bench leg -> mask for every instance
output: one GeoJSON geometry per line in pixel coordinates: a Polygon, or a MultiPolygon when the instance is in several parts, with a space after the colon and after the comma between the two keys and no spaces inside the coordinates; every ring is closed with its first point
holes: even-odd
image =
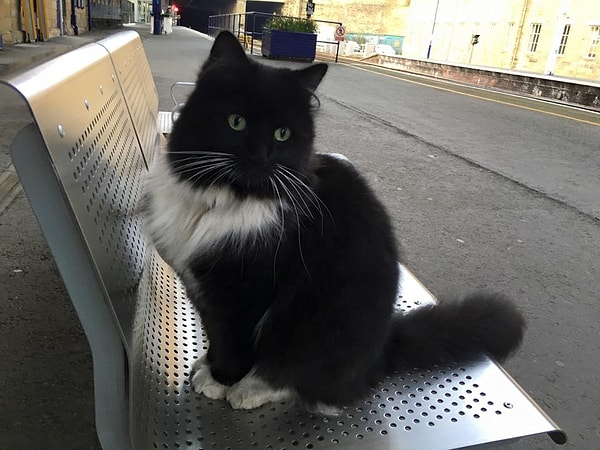
{"type": "Polygon", "coordinates": [[[122,344],[120,340],[114,342],[104,341],[99,348],[93,350],[95,414],[96,427],[99,440],[103,449],[110,450],[133,450],[129,430],[128,387],[126,369],[127,362],[122,344]]]}
{"type": "Polygon", "coordinates": [[[32,124],[21,130],[13,142],[12,151],[13,162],[63,279],[77,282],[65,283],[74,306],[87,337],[93,356],[96,424],[97,432],[103,448],[109,450],[132,450],[129,434],[128,386],[124,348],[112,311],[108,306],[88,254],[85,250],[85,244],[77,239],[80,234],[54,173],[42,138],[36,126],[32,124]]]}

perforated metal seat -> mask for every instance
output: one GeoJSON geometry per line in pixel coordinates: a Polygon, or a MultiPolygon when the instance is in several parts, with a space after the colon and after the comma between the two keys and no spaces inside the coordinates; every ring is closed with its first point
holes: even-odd
{"type": "MultiPolygon", "coordinates": [[[[396,374],[376,386],[369,397],[345,408],[339,418],[315,416],[290,403],[269,404],[252,411],[234,411],[224,402],[210,400],[193,392],[189,380],[192,363],[207,350],[208,343],[200,321],[175,273],[145,241],[137,207],[141,192],[141,182],[159,140],[156,125],[157,105],[156,92],[140,39],[134,32],[125,32],[60,57],[9,81],[29,104],[36,123],[21,131],[13,144],[13,160],[89,340],[93,355],[97,430],[104,449],[204,448],[229,449],[270,448],[372,448],[443,449],[498,443],[547,432],[555,442],[565,442],[565,435],[527,396],[502,369],[486,357],[473,364],[396,374]]],[[[404,267],[398,307],[405,311],[435,300],[404,267]]]]}

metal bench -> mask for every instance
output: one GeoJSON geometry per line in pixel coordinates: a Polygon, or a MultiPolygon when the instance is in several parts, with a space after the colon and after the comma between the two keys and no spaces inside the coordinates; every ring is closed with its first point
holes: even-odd
{"type": "MultiPolygon", "coordinates": [[[[371,448],[440,449],[492,445],[546,433],[557,443],[564,443],[567,435],[534,403],[500,366],[483,355],[479,362],[393,375],[374,387],[370,396],[346,408],[340,417],[315,416],[290,403],[269,404],[252,411],[234,411],[224,402],[211,400],[194,393],[189,382],[192,364],[209,346],[199,318],[186,297],[184,288],[173,271],[146,242],[137,208],[143,176],[164,139],[157,130],[157,93],[139,35],[129,30],[63,55],[6,82],[21,94],[30,107],[35,122],[20,131],[12,146],[13,162],[53,254],[91,346],[94,366],[96,422],[100,442],[105,449],[215,448],[220,449],[278,448],[371,448]]],[[[435,299],[404,267],[398,305],[405,312],[435,299]]]]}

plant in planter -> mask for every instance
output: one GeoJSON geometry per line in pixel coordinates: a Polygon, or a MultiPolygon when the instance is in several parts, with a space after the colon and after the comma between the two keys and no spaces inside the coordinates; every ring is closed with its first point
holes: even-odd
{"type": "Polygon", "coordinates": [[[315,57],[317,33],[318,25],[310,19],[281,16],[273,16],[265,26],[263,31],[262,52],[263,56],[276,59],[286,59],[306,61],[313,61],[315,57]]]}

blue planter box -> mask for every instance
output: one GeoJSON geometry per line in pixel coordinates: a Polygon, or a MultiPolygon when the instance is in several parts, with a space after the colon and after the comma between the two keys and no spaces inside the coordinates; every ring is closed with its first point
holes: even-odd
{"type": "Polygon", "coordinates": [[[306,61],[311,61],[315,60],[317,35],[310,33],[292,32],[288,31],[264,29],[263,33],[262,48],[262,54],[268,58],[279,59],[286,59],[306,61]]]}

